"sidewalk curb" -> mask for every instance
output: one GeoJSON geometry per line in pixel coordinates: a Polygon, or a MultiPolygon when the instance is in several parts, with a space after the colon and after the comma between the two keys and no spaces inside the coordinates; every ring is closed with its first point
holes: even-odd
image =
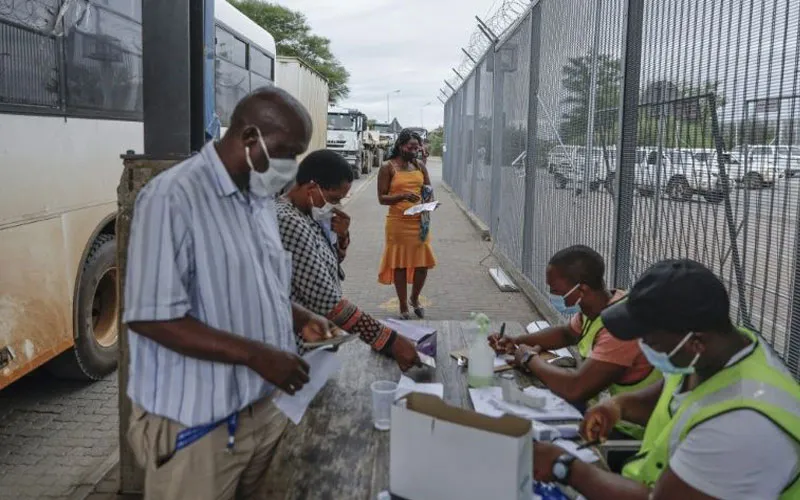
{"type": "MultiPolygon", "coordinates": [[[[548,298],[538,291],[531,281],[525,277],[503,253],[499,250],[492,253],[498,264],[521,290],[538,314],[553,325],[562,324],[565,319],[553,311],[548,298]]],[[[456,205],[467,217],[472,224],[481,234],[482,238],[486,241],[491,241],[491,236],[489,228],[473,213],[467,208],[450,186],[441,180],[441,186],[450,194],[456,205]]]]}
{"type": "Polygon", "coordinates": [[[440,185],[449,193],[457,206],[467,217],[470,223],[478,230],[482,240],[485,241],[491,241],[491,233],[489,227],[474,214],[462,201],[458,196],[446,182],[442,180],[440,185]]]}
{"type": "Polygon", "coordinates": [[[342,207],[344,207],[366,188],[366,186],[370,184],[374,177],[376,177],[379,169],[372,169],[372,170],[363,181],[361,184],[349,193],[346,199],[342,200],[342,207]]]}

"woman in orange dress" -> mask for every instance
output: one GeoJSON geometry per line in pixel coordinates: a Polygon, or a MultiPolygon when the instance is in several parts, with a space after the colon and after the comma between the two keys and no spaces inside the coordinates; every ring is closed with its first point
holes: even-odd
{"type": "Polygon", "coordinates": [[[409,304],[419,318],[423,318],[425,313],[419,301],[420,295],[427,276],[428,269],[433,268],[436,262],[430,243],[427,219],[421,215],[405,216],[404,211],[423,200],[431,202],[432,194],[429,176],[424,163],[416,159],[422,142],[420,136],[408,130],[403,130],[399,135],[388,161],[381,167],[378,177],[378,199],[381,204],[389,206],[385,228],[385,246],[379,272],[378,281],[383,284],[394,284],[399,302],[401,319],[410,319],[409,304]],[[407,287],[409,280],[413,283],[411,297],[407,296],[408,292],[407,287]]]}

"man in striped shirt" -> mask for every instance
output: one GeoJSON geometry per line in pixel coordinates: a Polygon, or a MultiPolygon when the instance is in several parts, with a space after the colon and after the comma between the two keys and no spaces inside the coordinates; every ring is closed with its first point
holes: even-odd
{"type": "Polygon", "coordinates": [[[130,329],[130,378],[127,392],[134,406],[128,437],[137,458],[146,471],[145,498],[172,499],[256,498],[275,447],[288,422],[271,401],[276,388],[292,394],[309,381],[308,366],[296,353],[295,334],[314,341],[329,335],[327,321],[290,302],[291,259],[282,248],[276,219],[274,195],[296,176],[296,156],[306,150],[311,136],[311,117],[298,101],[277,87],[255,91],[238,104],[231,119],[231,127],[218,144],[208,143],[199,153],[150,181],[137,197],[128,252],[124,320],[130,329]]]}

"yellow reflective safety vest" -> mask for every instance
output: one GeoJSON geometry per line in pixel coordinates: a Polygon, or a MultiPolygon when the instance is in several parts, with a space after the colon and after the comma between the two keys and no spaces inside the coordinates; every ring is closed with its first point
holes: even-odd
{"type": "MultiPolygon", "coordinates": [[[[754,332],[740,328],[741,333],[755,342],[755,348],[745,357],[720,371],[691,391],[672,415],[670,404],[675,393],[683,385],[684,375],[671,375],[666,378],[662,392],[647,425],[639,453],[630,460],[623,469],[623,476],[642,482],[652,488],[668,465],[670,458],[680,443],[693,428],[722,414],[741,409],[749,409],[764,415],[781,428],[788,437],[800,444],[800,387],[773,352],[762,344],[754,332]]],[[[779,499],[800,499],[800,482],[796,476],[786,487],[779,499]]]]}
{"type": "MultiPolygon", "coordinates": [[[[595,344],[598,334],[604,327],[601,316],[590,320],[586,315],[582,314],[582,334],[578,346],[578,350],[580,355],[584,360],[588,358],[595,344]]],[[[656,369],[652,369],[648,376],[637,382],[629,384],[624,384],[614,383],[608,389],[611,396],[627,392],[639,390],[661,381],[663,377],[661,373],[656,369]]],[[[644,432],[644,428],[638,424],[622,421],[617,424],[616,429],[630,436],[635,439],[642,439],[644,432]]],[[[598,398],[595,398],[588,403],[594,404],[598,398]]],[[[620,302],[626,300],[624,297],[620,302]]]]}

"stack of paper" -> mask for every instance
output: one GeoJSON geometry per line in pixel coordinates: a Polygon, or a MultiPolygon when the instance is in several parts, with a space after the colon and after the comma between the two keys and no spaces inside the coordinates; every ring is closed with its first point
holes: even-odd
{"type": "Polygon", "coordinates": [[[469,388],[470,395],[475,411],[490,416],[497,417],[507,414],[532,420],[544,421],[582,420],[582,415],[578,410],[561,398],[553,394],[549,390],[532,387],[525,388],[523,392],[535,397],[544,397],[547,401],[542,409],[536,409],[504,402],[502,396],[502,389],[498,387],[486,387],[484,388],[469,388]]]}
{"type": "Polygon", "coordinates": [[[439,383],[418,383],[402,374],[398,383],[398,387],[395,398],[399,399],[413,392],[431,394],[443,399],[444,397],[444,393],[443,384],[439,383]]]}

